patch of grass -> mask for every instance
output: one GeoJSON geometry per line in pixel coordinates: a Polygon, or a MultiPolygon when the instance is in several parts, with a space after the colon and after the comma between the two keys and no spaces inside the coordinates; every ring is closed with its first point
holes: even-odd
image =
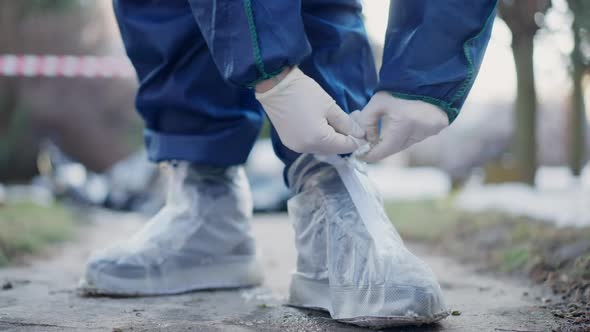
{"type": "Polygon", "coordinates": [[[590,275],[590,227],[579,228],[571,227],[560,228],[546,222],[525,217],[514,216],[499,212],[488,212],[472,213],[455,209],[451,198],[442,200],[431,200],[408,202],[386,202],[386,211],[402,237],[422,242],[463,260],[485,265],[496,271],[513,274],[525,274],[535,281],[545,283],[556,293],[567,299],[590,303],[590,294],[586,289],[590,275]]]}
{"type": "Polygon", "coordinates": [[[458,223],[459,219],[459,212],[452,208],[450,200],[427,200],[423,201],[403,201],[389,202],[385,205],[386,211],[392,222],[403,237],[419,240],[433,240],[439,236],[447,229],[458,223]]]}
{"type": "Polygon", "coordinates": [[[73,234],[74,226],[74,219],[70,212],[58,205],[46,206],[41,206],[30,203],[15,203],[0,207],[0,266],[8,264],[17,258],[23,255],[39,253],[48,245],[60,242],[70,238],[73,234]]]}
{"type": "Polygon", "coordinates": [[[517,247],[508,248],[503,251],[502,258],[502,262],[500,266],[500,270],[504,272],[513,272],[523,267],[528,263],[531,256],[530,250],[526,247],[519,246],[517,247]]]}
{"type": "Polygon", "coordinates": [[[464,232],[477,230],[488,225],[504,221],[506,217],[500,213],[492,212],[473,213],[461,211],[454,208],[452,198],[436,200],[402,201],[390,201],[385,204],[386,211],[392,222],[403,237],[416,240],[426,241],[430,241],[438,239],[448,234],[450,230],[454,230],[459,229],[464,232]]]}
{"type": "Polygon", "coordinates": [[[531,226],[526,223],[517,223],[512,230],[511,235],[511,240],[514,242],[518,242],[527,241],[533,237],[535,232],[532,228],[531,226]]]}
{"type": "Polygon", "coordinates": [[[584,255],[577,258],[574,262],[574,275],[577,277],[582,278],[588,280],[590,280],[590,253],[585,255],[584,255]]]}
{"type": "Polygon", "coordinates": [[[263,121],[263,124],[259,134],[259,138],[262,139],[266,139],[270,138],[271,134],[271,125],[269,120],[265,117],[263,121]]]}

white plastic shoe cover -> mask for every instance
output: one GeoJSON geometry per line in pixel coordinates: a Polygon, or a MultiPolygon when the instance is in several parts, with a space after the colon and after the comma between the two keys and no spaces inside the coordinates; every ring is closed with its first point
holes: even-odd
{"type": "Polygon", "coordinates": [[[289,212],[294,223],[298,253],[297,272],[293,275],[290,293],[291,305],[328,310],[334,319],[358,325],[378,328],[390,326],[429,323],[449,316],[444,303],[440,287],[432,270],[422,261],[408,251],[384,211],[381,200],[358,162],[352,158],[322,157],[323,162],[310,155],[302,155],[290,168],[288,176],[291,188],[298,194],[289,201],[289,212]]]}
{"type": "Polygon", "coordinates": [[[177,293],[200,289],[249,286],[261,283],[261,269],[256,260],[253,238],[249,235],[252,206],[252,201],[247,180],[241,166],[224,169],[200,166],[190,166],[187,162],[164,166],[169,173],[169,185],[166,204],[143,228],[126,242],[93,255],[87,265],[85,278],[80,288],[87,293],[121,295],[152,295],[177,293]]]}

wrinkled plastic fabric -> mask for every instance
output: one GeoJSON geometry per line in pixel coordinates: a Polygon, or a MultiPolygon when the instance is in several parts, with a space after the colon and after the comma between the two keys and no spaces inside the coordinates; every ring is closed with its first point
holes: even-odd
{"type": "MultiPolygon", "coordinates": [[[[289,210],[295,226],[297,246],[299,253],[296,277],[329,285],[329,307],[323,309],[328,310],[333,318],[358,323],[362,320],[373,317],[398,319],[410,323],[414,320],[424,322],[444,318],[447,314],[440,287],[433,272],[425,263],[408,251],[399,235],[385,213],[381,200],[360,164],[352,158],[323,157],[321,161],[309,155],[304,155],[293,164],[289,174],[292,187],[298,194],[289,203],[289,210]]],[[[295,303],[299,305],[314,307],[311,303],[295,303]]],[[[322,303],[320,298],[309,302],[322,303]]],[[[292,298],[299,298],[298,294],[291,294],[292,298]]]]}
{"type": "MultiPolygon", "coordinates": [[[[223,279],[228,275],[217,275],[207,276],[195,275],[194,271],[222,273],[224,267],[228,267],[226,274],[241,273],[232,269],[240,266],[247,267],[255,258],[254,242],[249,233],[252,207],[252,201],[247,180],[243,169],[239,167],[225,169],[205,167],[191,167],[185,162],[173,166],[167,165],[169,176],[169,185],[166,204],[140,231],[124,242],[93,255],[88,263],[85,282],[106,292],[119,293],[159,294],[180,292],[198,288],[242,286],[229,279],[225,285],[223,279]],[[211,279],[198,281],[200,277],[211,279]]],[[[257,280],[257,276],[245,277],[247,283],[257,280]]]]}

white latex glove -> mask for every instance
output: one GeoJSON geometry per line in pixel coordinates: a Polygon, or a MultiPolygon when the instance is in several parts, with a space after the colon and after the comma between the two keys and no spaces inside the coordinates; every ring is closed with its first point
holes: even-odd
{"type": "Polygon", "coordinates": [[[365,136],[364,130],[347,114],[343,111],[329,95],[313,80],[295,66],[278,84],[268,91],[261,93],[256,92],[256,97],[263,107],[279,136],[283,144],[293,151],[301,153],[313,153],[326,155],[351,153],[356,150],[359,146],[352,136],[361,139],[365,136]]]}
{"type": "Polygon", "coordinates": [[[414,100],[407,100],[394,97],[388,92],[380,91],[373,96],[362,112],[355,112],[350,115],[366,130],[366,137],[372,148],[358,158],[368,162],[376,162],[401,151],[429,137],[437,134],[443,129],[449,125],[448,117],[444,111],[436,106],[422,101],[414,100]],[[378,128],[381,121],[381,129],[378,128]]]}

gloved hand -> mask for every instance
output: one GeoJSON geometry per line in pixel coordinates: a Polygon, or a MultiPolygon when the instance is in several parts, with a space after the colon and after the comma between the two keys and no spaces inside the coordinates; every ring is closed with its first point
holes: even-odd
{"type": "Polygon", "coordinates": [[[414,100],[407,100],[394,97],[388,92],[380,91],[373,96],[362,112],[354,112],[350,115],[366,130],[366,137],[372,147],[368,152],[359,156],[363,161],[374,162],[399,152],[429,137],[437,134],[443,129],[449,125],[448,117],[445,112],[436,106],[422,101],[414,100]],[[381,121],[381,129],[378,128],[381,121]]]}
{"type": "Polygon", "coordinates": [[[295,66],[284,78],[268,91],[256,93],[256,97],[263,107],[284,145],[295,152],[304,153],[313,153],[326,155],[351,153],[358,148],[357,141],[348,135],[361,139],[365,136],[364,130],[347,114],[343,111],[329,95],[313,80],[295,66]]]}

